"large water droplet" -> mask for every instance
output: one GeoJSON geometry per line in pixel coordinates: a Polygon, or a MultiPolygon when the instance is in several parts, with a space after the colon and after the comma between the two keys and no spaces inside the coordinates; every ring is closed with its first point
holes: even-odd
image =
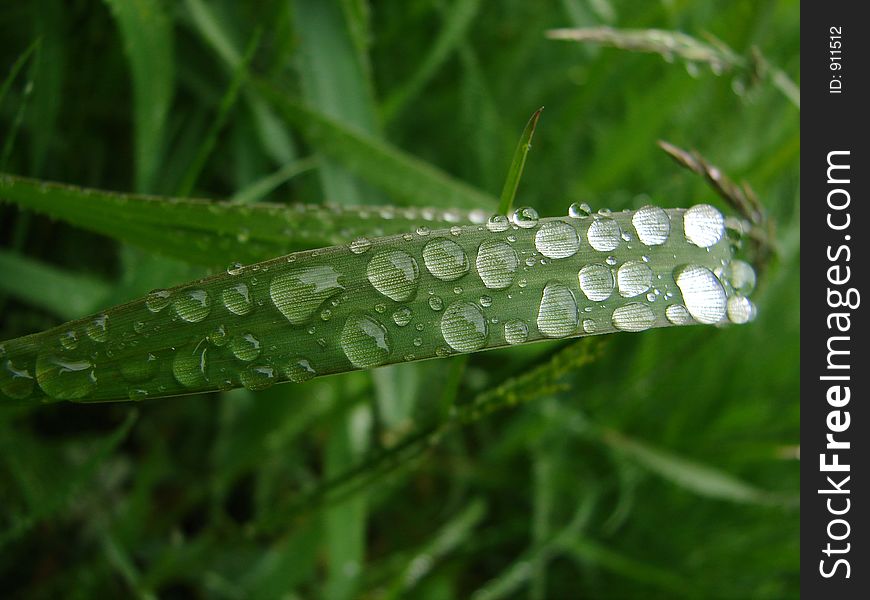
{"type": "Polygon", "coordinates": [[[495,240],[486,240],[480,244],[476,261],[476,266],[479,276],[486,287],[492,289],[504,289],[511,286],[518,266],[518,258],[516,252],[508,243],[495,240]]]}
{"type": "Polygon", "coordinates": [[[294,268],[273,278],[270,285],[270,296],[275,306],[292,325],[302,325],[309,321],[322,303],[345,289],[342,283],[343,276],[330,266],[322,265],[294,268]]]}
{"type": "Polygon", "coordinates": [[[709,248],[718,242],[724,234],[724,218],[720,211],[709,205],[703,204],[694,206],[686,211],[683,217],[684,221],[684,231],[687,240],[702,248],[709,248]]]}
{"type": "Polygon", "coordinates": [[[564,284],[554,281],[547,284],[544,289],[537,319],[537,328],[543,336],[556,338],[565,337],[576,333],[579,319],[577,303],[571,291],[564,284]]]}
{"type": "Polygon", "coordinates": [[[185,321],[193,323],[202,321],[208,316],[211,306],[211,301],[208,293],[204,290],[189,290],[178,294],[173,303],[173,307],[177,315],[185,321]]]}
{"type": "Polygon", "coordinates": [[[634,332],[646,330],[655,323],[655,316],[652,310],[648,305],[640,303],[632,303],[619,307],[613,311],[612,322],[617,329],[634,332]]]}
{"type": "Polygon", "coordinates": [[[276,383],[277,377],[274,367],[270,365],[250,365],[241,371],[240,376],[240,381],[245,388],[252,391],[257,391],[267,389],[276,383]]]}
{"type": "Polygon", "coordinates": [[[235,357],[240,360],[248,362],[256,359],[260,353],[260,341],[250,333],[232,337],[229,347],[235,357]]]}
{"type": "Polygon", "coordinates": [[[511,319],[504,323],[504,333],[505,339],[508,344],[519,344],[525,342],[528,338],[528,326],[524,321],[517,319],[511,319]]]}
{"type": "Polygon", "coordinates": [[[670,231],[670,220],[666,212],[660,207],[647,205],[637,210],[632,217],[632,223],[639,238],[642,243],[648,246],[662,245],[667,241],[670,231]]]}
{"type": "Polygon", "coordinates": [[[176,352],[172,362],[172,371],[175,378],[180,384],[188,388],[195,388],[203,386],[208,382],[208,360],[209,348],[207,344],[201,343],[196,345],[192,345],[181,348],[176,352]]]}
{"type": "Polygon", "coordinates": [[[303,383],[315,377],[317,373],[308,360],[304,358],[297,358],[290,361],[286,371],[286,375],[291,382],[298,383],[303,383]]]}
{"type": "Polygon", "coordinates": [[[756,315],[756,307],[748,298],[739,295],[735,295],[727,299],[727,312],[728,318],[732,323],[741,324],[746,323],[754,319],[756,315]]]}
{"type": "Polygon", "coordinates": [[[472,303],[459,301],[452,304],[444,311],[440,324],[442,335],[449,346],[454,350],[460,352],[471,352],[482,348],[486,342],[488,330],[486,319],[480,308],[472,303]]]}
{"type": "Polygon", "coordinates": [[[244,315],[250,313],[253,307],[253,303],[248,286],[244,283],[240,282],[223,290],[222,295],[222,300],[227,309],[231,312],[237,315],[244,315]]]}
{"type": "Polygon", "coordinates": [[[109,331],[109,319],[105,313],[94,318],[86,327],[86,334],[93,341],[102,343],[108,341],[109,331]]]}
{"type": "Polygon", "coordinates": [[[16,365],[13,360],[4,360],[0,369],[0,391],[9,398],[16,399],[23,399],[29,396],[32,392],[34,385],[34,379],[29,369],[24,366],[16,365]]]}
{"type": "Polygon", "coordinates": [[[416,260],[407,253],[397,250],[387,250],[374,256],[367,266],[367,277],[374,288],[382,294],[395,301],[402,302],[412,299],[416,294],[420,276],[416,260]]]}
{"type": "Polygon", "coordinates": [[[587,232],[587,238],[591,246],[596,250],[604,252],[609,252],[617,248],[621,240],[621,231],[619,225],[613,218],[606,217],[597,218],[591,223],[587,232]]]}
{"type": "Polygon", "coordinates": [[[566,223],[559,221],[551,221],[542,225],[535,235],[535,247],[541,254],[549,258],[556,259],[566,258],[574,255],[580,249],[580,243],[578,235],[575,229],[566,223]]]}
{"type": "Polygon", "coordinates": [[[610,268],[601,264],[587,264],[578,272],[579,287],[589,300],[596,302],[605,300],[610,297],[614,288],[614,280],[612,272],[610,268]]]}
{"type": "Polygon", "coordinates": [[[520,207],[514,211],[511,217],[513,224],[521,228],[527,229],[535,227],[538,224],[539,216],[536,210],[530,207],[520,207]]]}
{"type": "Polygon", "coordinates": [[[686,325],[691,324],[693,320],[686,307],[681,304],[671,304],[666,309],[666,316],[669,322],[676,325],[686,325]]]}
{"type": "Polygon", "coordinates": [[[391,342],[387,330],[376,320],[364,314],[356,313],[348,317],[342,330],[340,340],[341,346],[348,360],[357,368],[369,368],[385,363],[391,351],[391,342]]]}
{"type": "Polygon", "coordinates": [[[717,278],[710,270],[702,266],[693,265],[681,268],[674,278],[682,294],[684,303],[692,317],[698,322],[706,324],[714,324],[719,322],[725,317],[726,309],[726,295],[723,287],[717,278]]]}
{"type": "Polygon", "coordinates": [[[451,281],[461,278],[469,271],[469,260],[461,246],[449,239],[435,239],[425,245],[423,249],[423,256],[425,265],[432,275],[439,279],[446,281],[451,281]]]}
{"type": "Polygon", "coordinates": [[[63,358],[50,354],[43,354],[38,357],[36,363],[36,376],[38,384],[46,394],[56,399],[71,400],[83,398],[95,389],[97,381],[93,363],[85,359],[71,359],[63,358]]]}
{"type": "Polygon", "coordinates": [[[637,261],[629,261],[624,263],[619,268],[617,272],[617,283],[620,295],[624,297],[633,297],[647,292],[651,288],[653,274],[650,268],[645,262],[637,261]]]}

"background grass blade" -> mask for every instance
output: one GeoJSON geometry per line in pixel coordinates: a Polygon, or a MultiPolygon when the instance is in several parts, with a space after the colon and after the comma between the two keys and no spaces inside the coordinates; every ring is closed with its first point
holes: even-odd
{"type": "Polygon", "coordinates": [[[532,139],[543,109],[541,106],[532,116],[526,125],[514,153],[502,191],[498,210],[499,214],[506,215],[511,212],[518,187],[524,170],[526,159],[531,148],[532,139]]]}

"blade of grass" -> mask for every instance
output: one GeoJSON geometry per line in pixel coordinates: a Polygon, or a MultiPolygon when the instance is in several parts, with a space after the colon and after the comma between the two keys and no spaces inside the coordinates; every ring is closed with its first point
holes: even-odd
{"type": "Polygon", "coordinates": [[[540,107],[531,117],[525,127],[516,148],[505,180],[500,199],[498,214],[506,215],[511,212],[518,187],[521,179],[528,154],[531,148],[531,143],[539,120],[544,107],[540,107]]]}
{"type": "Polygon", "coordinates": [[[11,84],[26,61],[32,56],[27,72],[23,88],[14,117],[8,131],[6,133],[0,158],[0,173],[5,169],[12,152],[29,101],[32,95],[35,77],[40,61],[42,42],[39,37],[19,58],[13,66],[0,91],[0,105],[11,84]]]}

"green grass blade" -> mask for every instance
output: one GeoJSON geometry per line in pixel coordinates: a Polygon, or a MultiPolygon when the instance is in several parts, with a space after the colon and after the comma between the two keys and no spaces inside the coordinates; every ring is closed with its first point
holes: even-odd
{"type": "Polygon", "coordinates": [[[134,102],[136,190],[141,191],[152,191],[160,164],[166,148],[166,122],[174,91],[174,77],[172,25],[164,13],[162,3],[157,0],[105,0],[118,24],[130,63],[134,102]]]}
{"type": "Polygon", "coordinates": [[[495,198],[398,149],[391,145],[354,128],[346,126],[313,109],[302,106],[271,86],[260,84],[259,88],[263,96],[273,104],[287,120],[301,131],[308,141],[325,154],[330,156],[361,178],[389,193],[395,202],[405,205],[476,208],[494,211],[498,203],[495,198]]]}
{"type": "Polygon", "coordinates": [[[0,107],[9,88],[20,70],[33,54],[33,59],[30,63],[20,99],[11,124],[5,135],[5,139],[0,156],[0,171],[5,170],[12,152],[28,103],[33,93],[34,81],[40,62],[42,44],[41,39],[38,39],[26,49],[13,65],[0,90],[0,107]]]}
{"type": "Polygon", "coordinates": [[[531,117],[525,127],[514,153],[508,172],[501,195],[498,212],[499,214],[506,215],[511,212],[518,187],[521,179],[528,154],[531,148],[531,143],[537,125],[544,107],[540,107],[531,117]]]}
{"type": "Polygon", "coordinates": [[[23,67],[34,53],[38,50],[42,43],[41,39],[37,39],[32,43],[22,52],[11,66],[0,88],[0,105],[2,105],[6,95],[23,67]]]}
{"type": "MultiPolygon", "coordinates": [[[[0,386],[6,395],[87,401],[155,397],[244,386],[257,391],[284,380],[303,381],[311,377],[544,340],[701,322],[726,322],[726,296],[732,298],[731,321],[746,322],[755,309],[732,288],[729,277],[733,248],[720,229],[700,247],[693,242],[698,216],[721,226],[721,215],[709,206],[687,211],[654,209],[583,217],[549,218],[523,227],[467,226],[371,239],[365,245],[353,244],[303,252],[237,269],[156,294],[58,328],[5,343],[2,350],[9,358],[0,386]],[[635,231],[648,232],[646,216],[659,215],[670,233],[655,240],[657,246],[633,242],[635,231]],[[58,340],[70,330],[82,342],[72,349],[61,347],[58,340]],[[684,265],[692,265],[680,286],[674,281],[684,265]],[[620,265],[615,277],[607,261],[620,265]]],[[[652,242],[645,232],[638,238],[652,242]]]]}

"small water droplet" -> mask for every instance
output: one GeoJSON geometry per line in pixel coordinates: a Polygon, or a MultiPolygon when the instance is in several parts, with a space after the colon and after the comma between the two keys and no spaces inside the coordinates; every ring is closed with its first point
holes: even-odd
{"type": "Polygon", "coordinates": [[[416,260],[407,253],[397,250],[388,250],[378,254],[372,258],[367,267],[367,277],[374,288],[382,294],[395,301],[402,302],[412,299],[416,294],[420,277],[419,269],[416,260]]]}
{"type": "Polygon", "coordinates": [[[612,323],[618,330],[634,332],[646,330],[652,326],[655,322],[655,316],[652,310],[648,305],[640,303],[631,303],[615,309],[612,316],[612,323]]]}
{"type": "Polygon", "coordinates": [[[255,360],[260,354],[260,341],[250,333],[246,333],[232,338],[230,342],[229,347],[234,356],[240,360],[248,362],[255,360]]]}
{"type": "Polygon", "coordinates": [[[606,217],[597,218],[591,223],[587,232],[587,238],[590,245],[596,250],[603,252],[609,252],[614,250],[618,247],[621,240],[621,231],[619,225],[614,219],[606,217]]]}
{"type": "Polygon", "coordinates": [[[565,337],[576,333],[579,319],[577,303],[570,289],[562,283],[554,281],[547,283],[543,291],[537,319],[537,326],[542,335],[554,338],[565,337]]]}
{"type": "Polygon", "coordinates": [[[449,239],[434,239],[425,245],[423,249],[423,256],[425,265],[432,275],[439,279],[446,281],[451,281],[461,278],[468,272],[470,267],[468,258],[461,246],[449,239]]]}
{"type": "Polygon", "coordinates": [[[234,276],[242,273],[244,269],[244,264],[237,262],[233,262],[228,266],[226,270],[227,274],[234,276]]]}
{"type": "Polygon", "coordinates": [[[16,363],[12,359],[4,360],[0,372],[0,391],[6,396],[13,399],[23,399],[27,397],[32,393],[34,386],[34,379],[33,375],[27,367],[16,363]]]}
{"type": "Polygon", "coordinates": [[[617,272],[617,284],[620,295],[624,297],[635,297],[648,291],[652,284],[652,272],[649,266],[645,263],[641,261],[627,261],[620,266],[617,272]]]}
{"type": "Polygon", "coordinates": [[[222,302],[229,311],[237,315],[244,315],[250,313],[253,308],[253,304],[248,286],[244,283],[240,282],[236,284],[224,289],[221,294],[222,302]]]}
{"type": "Polygon", "coordinates": [[[480,244],[476,261],[477,272],[485,286],[490,289],[505,289],[511,285],[518,266],[518,258],[516,253],[510,245],[504,242],[496,240],[486,240],[480,244]]]}
{"type": "Polygon", "coordinates": [[[749,294],[754,290],[756,283],[756,274],[752,266],[744,261],[736,259],[729,262],[724,269],[723,276],[724,280],[728,282],[732,289],[741,294],[749,294]]]}
{"type": "Polygon", "coordinates": [[[157,289],[159,290],[154,290],[148,293],[145,300],[146,307],[150,312],[155,313],[159,312],[169,305],[171,298],[171,292],[164,289],[157,289]]]}
{"type": "Polygon", "coordinates": [[[586,265],[579,271],[578,276],[579,286],[581,290],[588,299],[595,302],[603,301],[609,298],[613,291],[615,282],[611,269],[605,265],[594,263],[586,265]]]}
{"type": "Polygon", "coordinates": [[[460,301],[452,304],[444,311],[441,320],[440,328],[445,341],[452,349],[458,352],[471,352],[482,348],[486,343],[488,328],[486,320],[480,308],[474,304],[467,302],[460,301]]]}
{"type": "Polygon", "coordinates": [[[359,237],[352,241],[349,246],[350,251],[355,254],[362,254],[369,250],[372,246],[372,242],[368,238],[364,237],[359,237]]]}
{"type": "Polygon", "coordinates": [[[294,268],[273,278],[270,285],[270,296],[275,306],[292,325],[301,325],[309,321],[320,306],[328,299],[344,290],[343,276],[330,266],[324,265],[294,268]]]}
{"type": "Polygon", "coordinates": [[[431,233],[429,227],[425,226],[419,226],[416,230],[417,235],[423,237],[427,236],[431,233]]]}
{"type": "Polygon", "coordinates": [[[286,375],[291,382],[298,383],[303,383],[310,380],[317,375],[316,371],[307,359],[303,358],[298,358],[290,360],[286,370],[286,375]]]}
{"type": "Polygon", "coordinates": [[[391,351],[391,342],[387,331],[384,326],[374,319],[364,314],[356,313],[350,315],[346,321],[341,333],[340,340],[341,346],[348,360],[357,368],[369,368],[385,363],[391,351]]]}
{"type": "Polygon", "coordinates": [[[412,316],[412,312],[410,308],[402,306],[398,308],[393,312],[392,316],[393,320],[397,326],[402,327],[406,326],[410,323],[412,316]]]}
{"type": "Polygon", "coordinates": [[[240,381],[245,388],[252,391],[258,391],[266,389],[272,386],[276,382],[277,378],[275,370],[271,365],[251,365],[240,372],[240,381]]]}
{"type": "Polygon", "coordinates": [[[487,308],[491,306],[493,301],[492,297],[491,297],[487,295],[484,295],[479,298],[479,303],[482,307],[487,308]]]}
{"type": "Polygon", "coordinates": [[[515,210],[512,215],[511,218],[512,223],[518,227],[525,229],[529,229],[534,227],[538,224],[539,218],[537,211],[530,207],[520,207],[515,210]]]}
{"type": "Polygon", "coordinates": [[[382,303],[379,303],[374,306],[375,312],[380,313],[378,314],[383,314],[386,310],[387,309],[386,304],[382,303]]]}
{"type": "Polygon", "coordinates": [[[431,296],[428,302],[431,309],[435,311],[440,311],[443,307],[443,300],[438,296],[431,296]]]}
{"type": "Polygon", "coordinates": [[[330,320],[332,316],[332,311],[327,308],[322,311],[321,310],[320,316],[321,320],[326,321],[330,320]]]}
{"type": "Polygon", "coordinates": [[[177,295],[172,304],[176,314],[182,319],[187,322],[193,323],[202,321],[208,316],[211,306],[211,301],[208,294],[205,290],[196,289],[192,290],[188,290],[177,295]]]}
{"type": "Polygon", "coordinates": [[[109,320],[107,314],[101,314],[93,319],[86,327],[86,334],[93,341],[101,343],[107,341],[109,333],[109,320]]]}
{"type": "Polygon", "coordinates": [[[756,307],[749,299],[744,296],[739,295],[735,295],[728,298],[727,305],[727,312],[728,318],[732,323],[741,324],[751,321],[756,317],[756,307]]]}
{"type": "Polygon", "coordinates": [[[597,326],[594,320],[590,319],[584,319],[582,323],[582,327],[585,333],[590,334],[594,334],[597,330],[597,326]]]}
{"type": "Polygon", "coordinates": [[[573,218],[583,219],[588,217],[592,215],[592,210],[590,206],[586,203],[572,203],[569,207],[568,211],[568,215],[573,218]]]}
{"type": "Polygon", "coordinates": [[[694,206],[686,211],[683,216],[685,236],[687,240],[701,248],[708,248],[716,244],[724,234],[724,218],[720,211],[709,205],[704,204],[694,206]]]}
{"type": "Polygon", "coordinates": [[[61,334],[59,338],[60,345],[66,350],[74,350],[78,345],[78,338],[74,330],[70,330],[61,334]]]}
{"type": "Polygon", "coordinates": [[[523,343],[528,339],[528,325],[523,321],[519,319],[511,319],[504,323],[504,334],[506,342],[511,345],[523,343]]]}
{"type": "Polygon", "coordinates": [[[637,210],[632,217],[632,223],[640,241],[647,246],[655,246],[664,244],[667,240],[670,232],[670,220],[667,214],[662,208],[655,206],[647,205],[637,210]]]}
{"type": "Polygon", "coordinates": [[[580,249],[580,241],[576,230],[568,224],[560,221],[550,221],[542,225],[535,235],[535,248],[546,257],[553,259],[563,259],[574,255],[580,249]]]}
{"type": "Polygon", "coordinates": [[[462,228],[458,226],[453,226],[449,229],[452,236],[458,237],[460,236],[462,232],[462,228]]]}
{"type": "Polygon", "coordinates": [[[491,216],[486,223],[487,230],[493,233],[497,233],[502,232],[508,229],[510,225],[508,218],[504,215],[500,215],[496,214],[491,216]]]}
{"type": "Polygon", "coordinates": [[[676,325],[686,325],[691,324],[693,320],[686,307],[681,304],[671,304],[666,309],[666,316],[669,322],[676,325]]]}

